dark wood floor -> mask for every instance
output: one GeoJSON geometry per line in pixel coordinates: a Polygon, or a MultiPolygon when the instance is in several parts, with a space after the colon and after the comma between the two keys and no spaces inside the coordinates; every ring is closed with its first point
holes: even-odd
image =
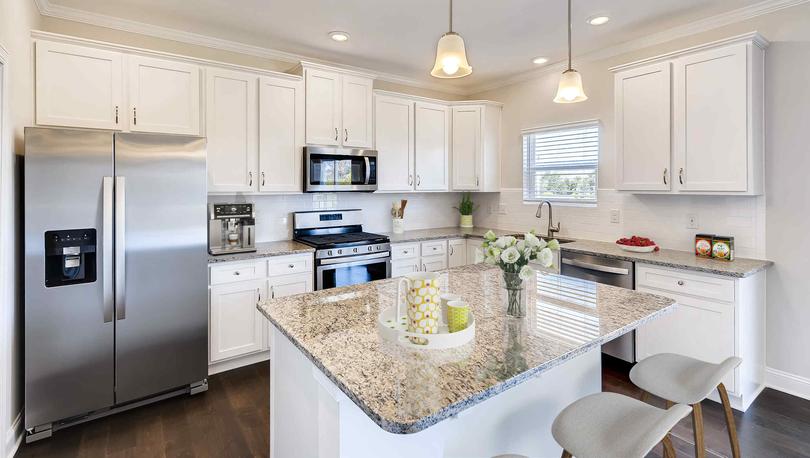
{"type": "MultiPolygon", "coordinates": [[[[201,395],[171,399],[160,403],[58,431],[49,439],[21,447],[16,457],[266,457],[269,449],[269,363],[262,363],[213,376],[209,380],[209,391],[201,395]]],[[[767,388],[745,414],[735,412],[743,457],[810,457],[810,402],[767,388]]],[[[708,457],[730,456],[721,406],[711,401],[703,401],[708,457]]],[[[629,381],[627,376],[628,366],[607,356],[603,363],[603,384],[605,390],[636,396],[640,393],[629,381]]],[[[686,419],[673,430],[673,440],[680,458],[693,456],[690,419],[686,419]]],[[[661,457],[661,450],[654,450],[650,457],[661,457]]],[[[658,405],[663,406],[663,401],[652,399],[658,405]]]]}

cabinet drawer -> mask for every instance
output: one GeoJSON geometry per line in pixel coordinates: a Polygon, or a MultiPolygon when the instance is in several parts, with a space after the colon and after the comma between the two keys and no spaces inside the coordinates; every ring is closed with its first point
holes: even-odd
{"type": "Polygon", "coordinates": [[[210,284],[214,285],[242,281],[252,280],[267,277],[267,264],[265,260],[252,262],[216,265],[210,267],[210,284]]]}
{"type": "Polygon", "coordinates": [[[689,295],[717,301],[735,302],[735,284],[733,279],[721,278],[713,275],[688,273],[680,270],[663,268],[642,264],[636,264],[636,281],[637,289],[644,287],[653,288],[672,293],[689,295]]]}
{"type": "Polygon", "coordinates": [[[411,260],[396,261],[392,262],[391,274],[392,278],[400,277],[410,273],[417,272],[421,269],[416,258],[411,260]]]}
{"type": "Polygon", "coordinates": [[[421,245],[421,256],[427,256],[444,255],[447,250],[447,240],[440,240],[436,241],[422,242],[421,245]]]}
{"type": "Polygon", "coordinates": [[[391,256],[392,260],[408,259],[419,258],[419,245],[415,243],[407,243],[405,244],[401,244],[391,245],[391,256]]]}
{"type": "Polygon", "coordinates": [[[313,270],[312,265],[312,255],[307,255],[303,256],[282,257],[272,258],[268,259],[268,272],[269,276],[283,275],[290,274],[311,272],[313,270]]]}

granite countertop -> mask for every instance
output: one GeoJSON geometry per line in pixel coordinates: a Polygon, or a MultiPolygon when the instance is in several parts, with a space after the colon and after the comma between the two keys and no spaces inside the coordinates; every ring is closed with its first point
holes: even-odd
{"type": "Polygon", "coordinates": [[[556,275],[539,275],[528,280],[527,319],[507,319],[502,274],[497,267],[479,264],[455,268],[447,271],[449,290],[460,295],[469,302],[476,319],[476,335],[474,341],[464,346],[448,350],[416,350],[383,340],[378,333],[376,322],[380,310],[395,305],[398,278],[268,300],[257,307],[317,367],[381,428],[389,432],[402,434],[418,432],[618,336],[671,309],[675,301],[663,297],[556,275]]]}
{"type": "Polygon", "coordinates": [[[646,253],[637,253],[624,251],[614,243],[594,241],[579,240],[574,242],[561,245],[561,250],[579,253],[590,254],[599,256],[663,266],[739,278],[747,277],[767,268],[772,265],[772,261],[741,258],[736,258],[732,261],[726,261],[697,257],[693,252],[667,249],[662,249],[658,252],[646,253]]]}
{"type": "Polygon", "coordinates": [[[389,237],[391,243],[399,243],[423,241],[453,238],[482,238],[487,231],[492,230],[497,236],[508,235],[516,235],[519,231],[476,227],[472,228],[450,227],[444,228],[439,228],[415,230],[406,231],[402,234],[388,233],[382,233],[389,237]]]}
{"type": "Polygon", "coordinates": [[[235,261],[242,261],[265,257],[279,256],[306,253],[312,253],[316,250],[309,246],[290,240],[280,241],[256,243],[256,252],[226,254],[213,256],[209,254],[208,259],[208,264],[235,261]]]}

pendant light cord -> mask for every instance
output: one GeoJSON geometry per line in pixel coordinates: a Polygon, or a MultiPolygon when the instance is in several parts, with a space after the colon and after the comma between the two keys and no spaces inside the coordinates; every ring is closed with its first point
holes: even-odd
{"type": "Polygon", "coordinates": [[[449,31],[453,33],[453,0],[449,0],[449,31]]]}
{"type": "Polygon", "coordinates": [[[572,21],[571,16],[572,6],[572,0],[568,0],[568,70],[572,70],[572,21]]]}

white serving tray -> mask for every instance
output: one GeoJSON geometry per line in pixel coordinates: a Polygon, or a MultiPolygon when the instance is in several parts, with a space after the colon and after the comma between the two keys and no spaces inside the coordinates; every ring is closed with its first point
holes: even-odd
{"type": "Polygon", "coordinates": [[[475,335],[475,321],[472,312],[468,312],[468,326],[464,330],[450,333],[446,323],[439,321],[439,334],[423,334],[406,331],[407,317],[402,315],[398,321],[394,319],[397,313],[397,307],[390,307],[379,313],[377,325],[380,335],[386,340],[397,343],[403,346],[416,349],[447,349],[461,346],[473,340],[475,335]],[[415,337],[426,340],[427,344],[415,344],[407,337],[415,337]]]}

